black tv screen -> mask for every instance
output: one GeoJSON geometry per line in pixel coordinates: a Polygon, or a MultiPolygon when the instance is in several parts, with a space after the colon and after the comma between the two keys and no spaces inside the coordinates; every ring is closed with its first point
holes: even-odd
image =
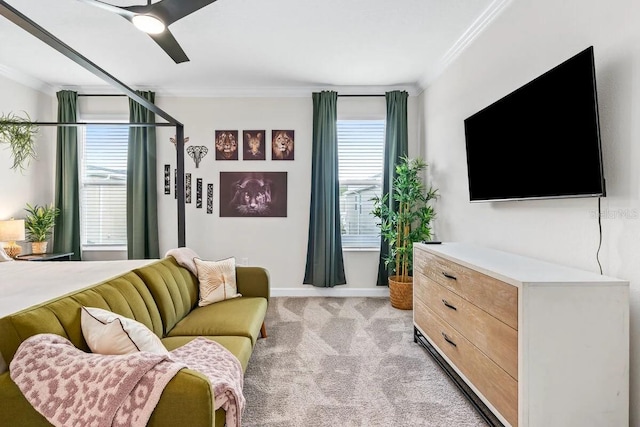
{"type": "Polygon", "coordinates": [[[593,47],[589,47],[551,70],[473,115],[464,120],[470,201],[492,201],[516,199],[575,197],[592,197],[605,195],[598,113],[593,47]]]}

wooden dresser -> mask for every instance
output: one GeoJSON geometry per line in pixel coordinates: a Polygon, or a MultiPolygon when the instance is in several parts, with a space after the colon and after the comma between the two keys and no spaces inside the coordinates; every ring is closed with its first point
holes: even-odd
{"type": "Polygon", "coordinates": [[[440,245],[414,244],[414,321],[416,341],[425,346],[472,400],[490,424],[517,426],[548,427],[629,426],[629,282],[507,253],[462,243],[444,243],[440,245]]]}

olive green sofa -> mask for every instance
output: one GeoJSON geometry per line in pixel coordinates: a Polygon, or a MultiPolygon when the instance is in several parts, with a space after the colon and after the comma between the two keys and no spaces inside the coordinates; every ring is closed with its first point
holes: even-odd
{"type": "MultiPolygon", "coordinates": [[[[90,351],[82,335],[80,320],[80,306],[99,307],[134,319],[144,324],[161,338],[168,351],[185,344],[198,336],[204,336],[221,344],[236,356],[245,370],[257,339],[265,335],[264,322],[269,296],[269,279],[267,270],[257,267],[236,267],[237,288],[243,296],[202,307],[198,306],[198,279],[186,269],[178,265],[173,257],[168,257],[99,284],[24,310],[0,319],[0,352],[9,365],[21,342],[31,336],[41,333],[55,333],[68,339],[79,349],[90,351]]],[[[222,427],[225,423],[225,412],[221,409],[214,411],[210,384],[205,376],[193,370],[183,369],[168,383],[149,421],[148,426],[222,427]]],[[[8,371],[0,374],[0,426],[25,427],[50,425],[43,416],[34,410],[11,379],[8,371]]]]}

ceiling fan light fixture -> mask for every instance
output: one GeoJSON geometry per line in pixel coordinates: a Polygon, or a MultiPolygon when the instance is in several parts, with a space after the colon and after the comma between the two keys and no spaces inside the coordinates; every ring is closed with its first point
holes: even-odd
{"type": "Polygon", "coordinates": [[[166,29],[165,24],[159,19],[151,15],[135,15],[132,19],[132,23],[140,30],[146,33],[151,34],[157,34],[161,33],[166,29]]]}

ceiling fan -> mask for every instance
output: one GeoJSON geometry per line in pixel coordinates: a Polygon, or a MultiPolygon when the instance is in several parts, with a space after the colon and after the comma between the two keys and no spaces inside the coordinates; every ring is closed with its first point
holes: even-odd
{"type": "Polygon", "coordinates": [[[140,30],[147,33],[177,64],[190,60],[168,28],[168,26],[186,16],[212,3],[217,0],[162,0],[156,3],[152,3],[148,0],[146,5],[136,5],[124,7],[117,6],[98,0],[78,0],[120,15],[132,23],[140,30]]]}

